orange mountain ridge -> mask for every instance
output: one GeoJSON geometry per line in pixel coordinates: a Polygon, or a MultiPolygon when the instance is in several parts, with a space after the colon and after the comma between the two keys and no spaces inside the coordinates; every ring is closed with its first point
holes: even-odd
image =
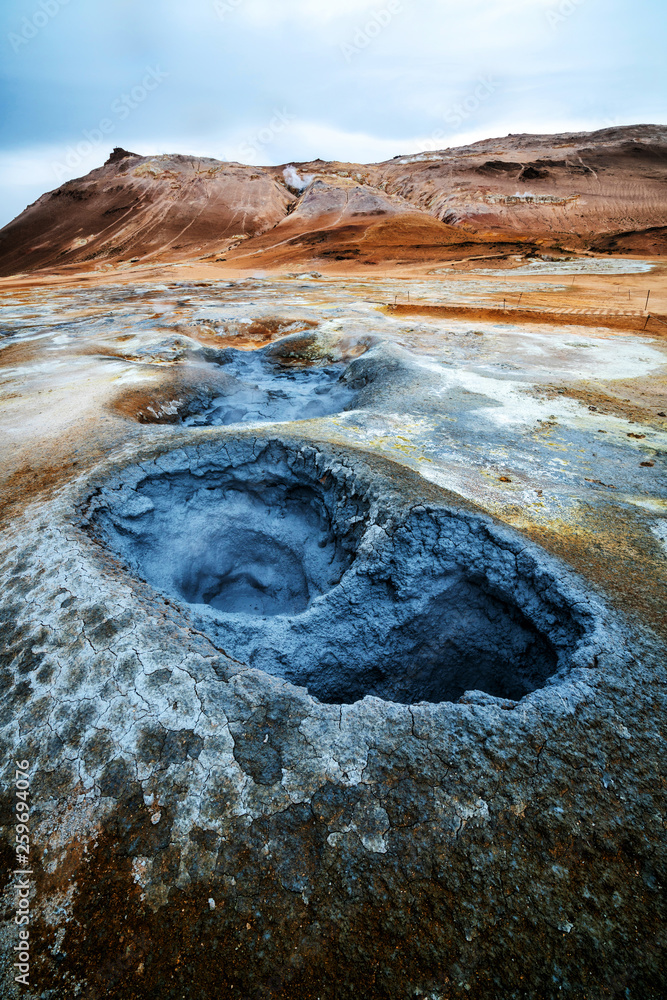
{"type": "Polygon", "coordinates": [[[376,265],[429,264],[453,259],[557,251],[620,253],[655,257],[667,253],[665,182],[667,175],[667,126],[641,125],[562,135],[512,135],[452,149],[401,156],[382,163],[364,165],[320,160],[266,168],[180,155],[141,156],[118,148],[103,166],[44,195],[0,231],[0,276],[35,270],[104,270],[137,257],[140,262],[205,260],[236,269],[282,269],[290,267],[355,270],[376,265]]]}

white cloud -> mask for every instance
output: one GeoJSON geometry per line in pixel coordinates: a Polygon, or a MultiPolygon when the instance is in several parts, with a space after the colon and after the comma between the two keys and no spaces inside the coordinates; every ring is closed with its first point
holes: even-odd
{"type": "MultiPolygon", "coordinates": [[[[319,23],[352,18],[383,6],[383,0],[242,0],[238,7],[239,13],[258,24],[274,23],[280,21],[302,20],[319,23]]],[[[403,0],[404,4],[410,0],[403,0]]]]}
{"type": "MultiPolygon", "coordinates": [[[[657,0],[645,0],[657,17],[640,19],[629,5],[594,0],[400,0],[400,11],[361,38],[369,20],[393,0],[202,0],[188,5],[179,0],[116,0],[76,19],[72,3],[6,67],[8,113],[2,126],[5,147],[17,149],[16,155],[0,157],[0,220],[8,218],[46,190],[102,164],[116,143],[142,153],[177,152],[258,164],[282,164],[317,158],[370,162],[516,132],[569,131],[603,127],[608,120],[657,121],[664,115],[664,93],[659,32],[654,28],[662,9],[657,0]],[[114,132],[89,151],[75,151],[113,105],[120,91],[131,90],[154,63],[167,73],[165,83],[124,122],[114,118],[114,132]],[[574,13],[557,30],[550,26],[545,14],[564,3],[574,3],[574,13]],[[229,7],[223,18],[216,13],[215,2],[229,7]],[[100,36],[109,44],[99,50],[100,36]]],[[[0,11],[11,31],[16,18],[0,11]]],[[[5,3],[8,13],[21,0],[5,3]]]]}
{"type": "Polygon", "coordinates": [[[289,134],[281,138],[272,152],[279,158],[273,162],[298,161],[307,161],[312,159],[337,160],[363,163],[380,161],[391,157],[403,151],[406,145],[412,147],[418,142],[417,138],[406,139],[379,137],[366,132],[346,130],[316,122],[297,121],[294,125],[289,134]]]}
{"type": "MultiPolygon", "coordinates": [[[[433,25],[467,22],[471,28],[475,26],[478,32],[484,33],[487,24],[514,16],[526,16],[537,10],[541,11],[554,5],[555,0],[466,0],[465,5],[459,0],[399,0],[405,14],[423,24],[426,19],[433,25]]],[[[264,22],[291,21],[298,19],[313,22],[324,22],[365,16],[388,5],[389,0],[221,0],[223,7],[226,2],[231,10],[258,23],[264,22]]]]}
{"type": "Polygon", "coordinates": [[[594,118],[546,118],[535,112],[535,116],[494,121],[493,126],[486,125],[471,127],[461,131],[447,132],[442,138],[435,133],[421,137],[415,141],[418,148],[412,151],[435,150],[469,145],[486,139],[503,138],[511,134],[550,134],[593,131],[607,126],[606,121],[594,118]]]}
{"type": "Polygon", "coordinates": [[[10,185],[19,183],[27,187],[41,186],[42,192],[48,189],[44,185],[55,186],[53,173],[49,165],[53,155],[54,147],[44,146],[16,152],[0,152],[0,190],[10,185]]]}

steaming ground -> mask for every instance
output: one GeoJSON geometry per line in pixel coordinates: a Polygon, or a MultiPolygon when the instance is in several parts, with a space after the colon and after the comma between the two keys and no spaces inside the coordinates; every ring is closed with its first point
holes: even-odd
{"type": "Polygon", "coordinates": [[[432,268],[484,258],[510,267],[514,256],[566,255],[583,251],[657,257],[665,254],[664,191],[667,134],[663,125],[638,125],[556,136],[511,136],[371,165],[317,161],[272,167],[258,167],[179,155],[143,156],[117,148],[103,166],[44,195],[0,232],[0,275],[34,272],[66,275],[69,269],[93,275],[150,264],[163,266],[178,261],[206,261],[224,278],[237,270],[306,271],[348,275],[383,267],[398,277],[406,267],[432,268]]]}
{"type": "Polygon", "coordinates": [[[233,378],[224,395],[214,398],[206,412],[185,418],[185,423],[190,426],[217,425],[252,422],[282,422],[322,417],[351,407],[355,397],[355,392],[341,382],[344,365],[334,365],[314,367],[306,365],[285,365],[261,352],[238,352],[230,348],[223,370],[233,378]]]}

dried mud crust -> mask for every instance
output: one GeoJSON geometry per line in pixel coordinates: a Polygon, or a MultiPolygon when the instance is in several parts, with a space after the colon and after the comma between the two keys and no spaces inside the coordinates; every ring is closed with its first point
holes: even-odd
{"type": "Polygon", "coordinates": [[[94,531],[133,573],[188,607],[196,626],[238,660],[308,688],[310,693],[328,703],[353,703],[368,694],[403,703],[452,701],[473,689],[506,699],[519,699],[574,664],[589,665],[599,613],[576,591],[562,565],[485,517],[448,508],[387,506],[352,467],[330,462],[318,451],[271,442],[257,452],[255,442],[208,454],[204,461],[178,454],[160,459],[161,471],[139,466],[97,493],[89,511],[94,531]]]}
{"type": "MultiPolygon", "coordinates": [[[[230,470],[240,479],[264,458],[277,474],[297,476],[330,492],[319,501],[335,524],[335,502],[344,499],[360,520],[341,561],[353,575],[365,558],[364,540],[375,526],[400,538],[401,526],[453,507],[452,497],[387,461],[314,443],[194,430],[185,449],[125,452],[122,464],[31,509],[2,536],[1,586],[3,702],[0,708],[0,741],[7,770],[18,752],[31,761],[33,896],[31,999],[129,1000],[242,998],[253,1000],[435,997],[522,1000],[606,997],[655,1000],[664,994],[665,861],[662,721],[665,715],[664,647],[607,617],[603,607],[517,533],[507,532],[470,505],[457,507],[456,517],[487,531],[482,551],[489,566],[499,545],[517,561],[535,559],[516,584],[533,588],[580,623],[586,657],[516,703],[476,692],[455,703],[404,705],[369,697],[353,705],[321,703],[282,679],[233,660],[199,627],[182,599],[160,596],[89,536],[91,523],[145,483],[170,476],[230,470]]],[[[10,958],[15,936],[9,886],[2,935],[2,996],[19,997],[10,958]]],[[[4,870],[12,871],[13,799],[0,799],[4,870]]]]}

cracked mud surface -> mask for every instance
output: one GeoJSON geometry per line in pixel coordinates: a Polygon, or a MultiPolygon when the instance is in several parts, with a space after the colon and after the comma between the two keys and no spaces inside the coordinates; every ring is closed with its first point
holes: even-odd
{"type": "MultiPolygon", "coordinates": [[[[5,760],[31,759],[35,950],[30,998],[245,998],[458,998],[659,1000],[665,989],[665,720],[663,419],[658,413],[666,351],[660,340],[619,333],[398,321],[368,305],[377,288],[345,293],[306,283],[253,282],[238,288],[198,287],[57,291],[13,303],[7,347],[17,348],[2,376],[15,394],[3,403],[7,464],[0,564],[2,631],[0,742],[5,760]],[[201,410],[225,391],[219,353],[245,337],[269,296],[280,297],[280,316],[302,320],[305,339],[278,322],[270,335],[279,355],[298,353],[296,370],[340,365],[355,408],[291,425],[201,426],[137,421],[136,404],[189,402],[207,379],[201,410]],[[443,634],[462,649],[443,690],[443,634]],[[201,319],[233,342],[197,339],[201,319]],[[592,378],[597,392],[619,406],[587,402],[592,378]],[[345,651],[338,663],[325,661],[333,646],[345,651]],[[321,643],[317,670],[308,652],[321,643]],[[512,675],[514,688],[492,686],[512,675]],[[133,408],[116,408],[132,392],[133,408]]],[[[13,936],[11,892],[7,889],[2,995],[16,996],[8,957],[13,936]]],[[[12,797],[2,799],[4,869],[11,870],[12,797]]]]}

